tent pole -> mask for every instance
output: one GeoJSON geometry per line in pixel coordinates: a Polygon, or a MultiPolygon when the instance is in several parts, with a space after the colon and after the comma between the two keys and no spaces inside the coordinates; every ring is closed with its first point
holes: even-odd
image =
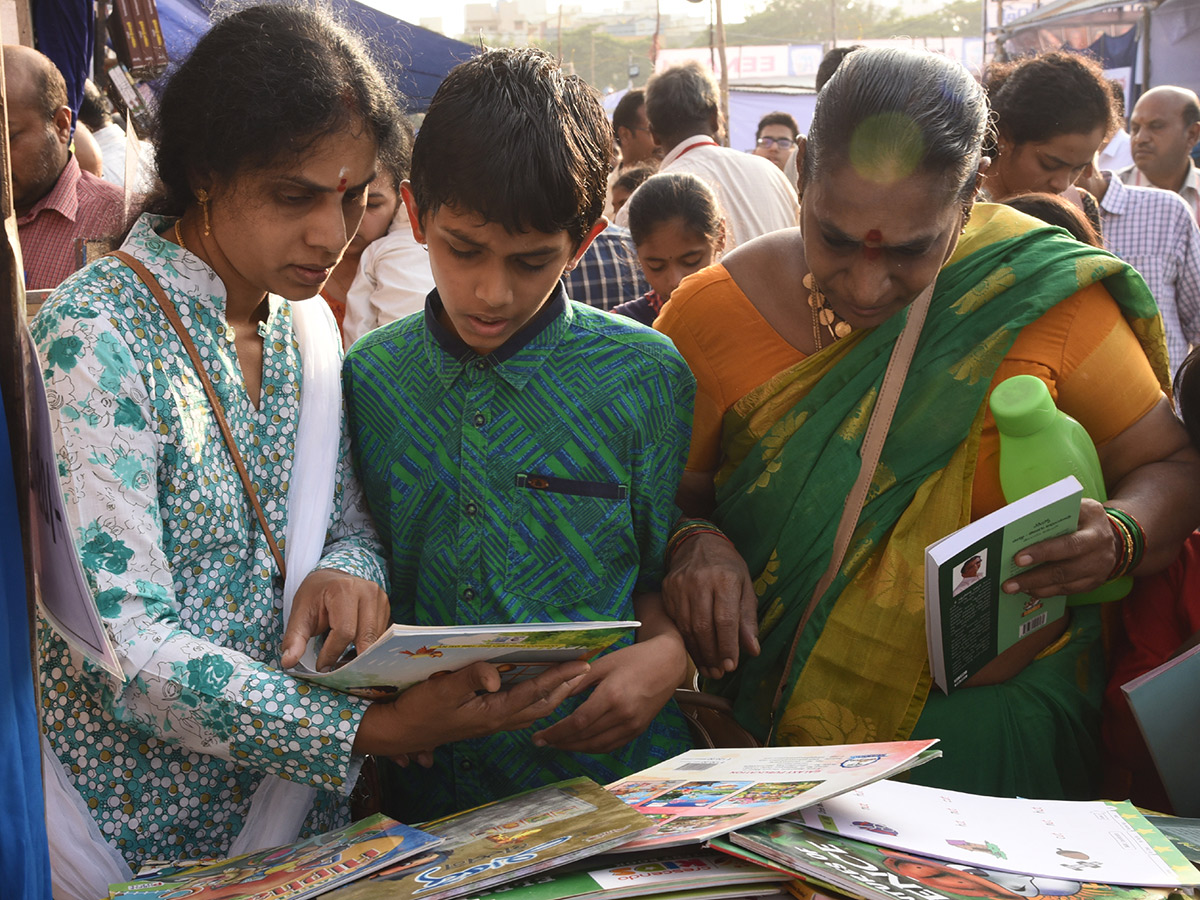
{"type": "Polygon", "coordinates": [[[1152,86],[1150,49],[1151,37],[1151,15],[1150,4],[1146,4],[1142,11],[1142,69],[1142,94],[1152,86]]]}

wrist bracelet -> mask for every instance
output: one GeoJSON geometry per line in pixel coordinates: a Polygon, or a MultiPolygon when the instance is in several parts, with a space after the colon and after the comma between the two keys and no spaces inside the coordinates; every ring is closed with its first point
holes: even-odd
{"type": "Polygon", "coordinates": [[[700,518],[686,518],[679,521],[669,537],[665,553],[665,557],[668,569],[675,553],[682,544],[693,537],[703,534],[709,534],[717,536],[731,543],[730,539],[711,521],[700,518]]]}
{"type": "Polygon", "coordinates": [[[1140,564],[1145,552],[1146,536],[1144,530],[1134,516],[1122,509],[1115,507],[1105,507],[1105,511],[1123,548],[1109,580],[1123,576],[1140,564]]]}

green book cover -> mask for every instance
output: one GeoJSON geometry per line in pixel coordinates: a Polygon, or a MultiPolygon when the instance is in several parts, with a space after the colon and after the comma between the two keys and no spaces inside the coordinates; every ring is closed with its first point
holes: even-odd
{"type": "Polygon", "coordinates": [[[1017,552],[1043,540],[1072,533],[1077,529],[1083,487],[1071,475],[961,528],[925,549],[926,630],[931,673],[935,684],[946,693],[952,692],[1007,648],[1023,638],[1064,617],[1066,597],[1037,598],[1020,594],[1004,594],[1001,585],[1028,567],[1018,567],[1014,560],[1017,552]]]}

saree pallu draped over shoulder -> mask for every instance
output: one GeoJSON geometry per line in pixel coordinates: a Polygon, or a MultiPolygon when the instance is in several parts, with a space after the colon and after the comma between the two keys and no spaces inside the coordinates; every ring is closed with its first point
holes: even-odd
{"type": "MultiPolygon", "coordinates": [[[[1030,219],[1001,206],[979,203],[954,255],[940,273],[930,310],[859,523],[839,572],[818,604],[797,645],[796,657],[776,715],[775,743],[826,744],[906,739],[923,711],[930,687],[924,628],[924,547],[969,522],[972,488],[989,384],[1022,328],[1083,287],[1102,281],[1147,351],[1160,382],[1169,391],[1161,317],[1141,278],[1111,254],[1068,239],[1062,231],[1030,226],[1030,219]]],[[[844,501],[859,470],[859,451],[892,348],[907,315],[900,314],[872,330],[858,332],[811,356],[744,396],[725,416],[715,518],[745,558],[758,596],[761,654],[706,689],[732,698],[738,720],[762,740],[768,732],[772,704],[800,618],[828,562],[844,501]]]]}

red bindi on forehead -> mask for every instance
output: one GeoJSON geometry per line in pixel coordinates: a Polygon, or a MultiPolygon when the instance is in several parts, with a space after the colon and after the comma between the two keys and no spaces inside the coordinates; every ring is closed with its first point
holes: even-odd
{"type": "Polygon", "coordinates": [[[877,229],[873,229],[868,231],[864,238],[865,242],[874,243],[882,243],[882,237],[881,232],[877,229]]]}

